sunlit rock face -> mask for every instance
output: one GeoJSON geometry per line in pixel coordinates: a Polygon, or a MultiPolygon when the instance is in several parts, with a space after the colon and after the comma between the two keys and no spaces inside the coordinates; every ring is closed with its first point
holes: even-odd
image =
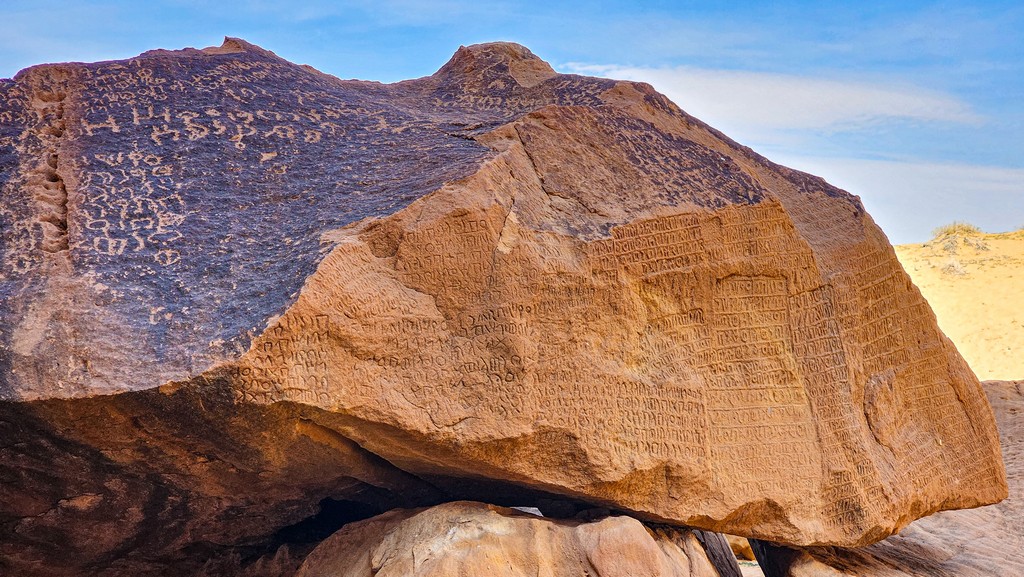
{"type": "Polygon", "coordinates": [[[867,547],[856,549],[825,547],[794,549],[761,544],[761,557],[770,568],[793,577],[832,577],[838,574],[849,575],[899,577],[977,577],[1024,574],[1024,423],[1019,416],[1024,410],[1024,381],[987,381],[982,384],[995,413],[1008,475],[1009,497],[997,505],[970,510],[945,512],[917,521],[896,535],[867,547]]]}
{"type": "Polygon", "coordinates": [[[339,80],[231,38],[219,49],[150,52],[126,61],[36,66],[0,84],[0,422],[8,431],[0,448],[0,556],[27,564],[46,558],[55,541],[76,550],[67,567],[108,567],[127,558],[158,564],[191,547],[207,551],[268,544],[279,529],[314,514],[322,498],[382,510],[483,494],[566,500],[630,512],[639,518],[794,544],[860,545],[875,541],[936,510],[991,504],[1007,495],[993,415],[976,379],[947,339],[858,199],[818,179],[771,163],[686,114],[647,85],[560,74],[520,45],[498,43],[461,48],[434,76],[393,84],[339,80]],[[102,503],[117,503],[117,520],[102,503]]]}

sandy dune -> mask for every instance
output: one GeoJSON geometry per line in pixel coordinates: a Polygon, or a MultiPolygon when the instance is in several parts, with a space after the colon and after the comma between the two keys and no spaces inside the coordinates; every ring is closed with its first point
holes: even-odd
{"type": "Polygon", "coordinates": [[[1010,380],[1024,378],[1024,229],[1013,232],[998,234],[983,234],[971,237],[944,238],[921,244],[895,246],[897,256],[936,314],[940,327],[955,344],[981,380],[1010,380]]]}

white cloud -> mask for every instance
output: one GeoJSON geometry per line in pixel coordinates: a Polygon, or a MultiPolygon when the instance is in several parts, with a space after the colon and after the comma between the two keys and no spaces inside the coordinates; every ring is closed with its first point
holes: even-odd
{"type": "Polygon", "coordinates": [[[855,129],[894,119],[932,122],[977,123],[983,120],[968,104],[950,95],[913,86],[848,81],[772,73],[707,69],[688,67],[656,68],[576,64],[572,62],[565,67],[574,72],[650,83],[689,113],[741,140],[775,140],[782,136],[777,132],[800,130],[839,131],[855,129]]]}
{"type": "Polygon", "coordinates": [[[830,158],[776,154],[773,159],[785,165],[821,176],[831,183],[861,197],[868,211],[893,243],[921,242],[930,238],[932,230],[938,226],[955,221],[968,221],[991,233],[1024,228],[1024,169],[981,166],[977,165],[846,158],[830,158]]]}
{"type": "Polygon", "coordinates": [[[1010,230],[1024,226],[1024,169],[912,160],[857,158],[858,153],[845,147],[840,138],[814,139],[810,137],[872,128],[895,121],[909,121],[919,124],[981,124],[983,119],[966,103],[950,95],[913,86],[840,80],[773,73],[704,69],[689,67],[655,68],[569,64],[564,67],[574,72],[650,83],[688,112],[733,138],[768,153],[772,160],[822,177],[837,186],[860,196],[869,212],[894,243],[926,241],[935,227],[956,220],[966,220],[990,231],[1010,230]],[[808,147],[825,144],[833,157],[810,156],[808,147]]]}

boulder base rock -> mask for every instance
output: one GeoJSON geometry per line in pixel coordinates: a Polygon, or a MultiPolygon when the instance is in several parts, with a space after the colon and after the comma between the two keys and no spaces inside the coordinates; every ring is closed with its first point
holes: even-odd
{"type": "Polygon", "coordinates": [[[735,557],[740,560],[755,561],[755,557],[748,539],[731,535],[725,535],[726,538],[735,557]]]}
{"type": "MultiPolygon", "coordinates": [[[[368,577],[390,575],[410,577],[455,577],[469,575],[507,576],[538,575],[590,575],[594,577],[739,577],[739,568],[734,559],[715,568],[695,532],[675,529],[650,529],[630,517],[611,517],[589,522],[551,520],[512,510],[470,502],[455,502],[423,510],[398,510],[348,526],[324,541],[305,560],[295,577],[368,577]]],[[[703,534],[704,539],[717,539],[728,550],[721,535],[703,534]]]]}
{"type": "Polygon", "coordinates": [[[392,84],[338,80],[237,39],[217,49],[150,52],[126,61],[38,66],[0,83],[0,411],[13,435],[3,441],[5,481],[0,543],[18,544],[18,559],[44,559],[54,534],[30,529],[40,514],[99,571],[124,555],[160,560],[192,549],[267,545],[276,533],[324,498],[386,506],[414,494],[417,505],[493,492],[565,497],[663,522],[795,544],[861,545],[882,539],[924,514],[996,502],[1007,494],[995,427],[980,385],[948,340],[858,199],[817,178],[773,164],[688,115],[647,85],[558,74],[522,46],[499,43],[463,48],[431,77],[392,84]],[[67,522],[109,493],[135,521],[98,545],[91,525],[67,522]],[[203,530],[160,534],[144,518],[203,530]],[[32,455],[61,453],[77,454],[49,467],[32,455]],[[280,430],[287,440],[316,450],[275,448],[280,430]]]}

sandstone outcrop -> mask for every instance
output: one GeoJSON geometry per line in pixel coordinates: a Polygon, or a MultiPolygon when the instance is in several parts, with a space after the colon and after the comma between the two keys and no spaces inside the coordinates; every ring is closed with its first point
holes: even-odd
{"type": "Polygon", "coordinates": [[[296,65],[238,39],[217,49],[151,52],[123,62],[35,66],[0,84],[0,423],[5,427],[0,542],[27,565],[46,556],[58,526],[68,562],[100,570],[132,554],[147,562],[192,550],[266,546],[283,527],[314,514],[323,499],[369,507],[361,517],[390,508],[514,494],[518,504],[582,501],[658,521],[801,545],[871,543],[934,511],[994,503],[1007,494],[996,430],[980,385],[948,340],[858,199],[814,177],[773,164],[691,117],[646,85],[558,74],[523,47],[499,43],[462,48],[434,76],[387,85],[339,79],[296,65]],[[101,502],[119,503],[104,541],[83,521],[107,514],[101,502]]]}
{"type": "Polygon", "coordinates": [[[467,575],[510,576],[531,575],[613,577],[652,576],[661,577],[741,577],[735,559],[718,566],[714,565],[697,535],[718,540],[724,548],[728,547],[721,535],[666,528],[650,529],[630,517],[609,517],[589,522],[551,520],[511,510],[469,502],[455,502],[423,510],[395,510],[384,515],[350,525],[327,539],[307,557],[295,577],[367,577],[391,575],[409,577],[454,577],[467,575]]]}
{"type": "Polygon", "coordinates": [[[767,577],[987,577],[997,575],[1024,575],[1024,420],[1024,381],[1009,382],[989,381],[984,386],[995,413],[1001,436],[1010,489],[1009,497],[999,504],[966,511],[946,511],[914,522],[898,535],[859,550],[832,548],[812,548],[805,551],[770,548],[768,561],[777,572],[764,571],[767,577]]]}

